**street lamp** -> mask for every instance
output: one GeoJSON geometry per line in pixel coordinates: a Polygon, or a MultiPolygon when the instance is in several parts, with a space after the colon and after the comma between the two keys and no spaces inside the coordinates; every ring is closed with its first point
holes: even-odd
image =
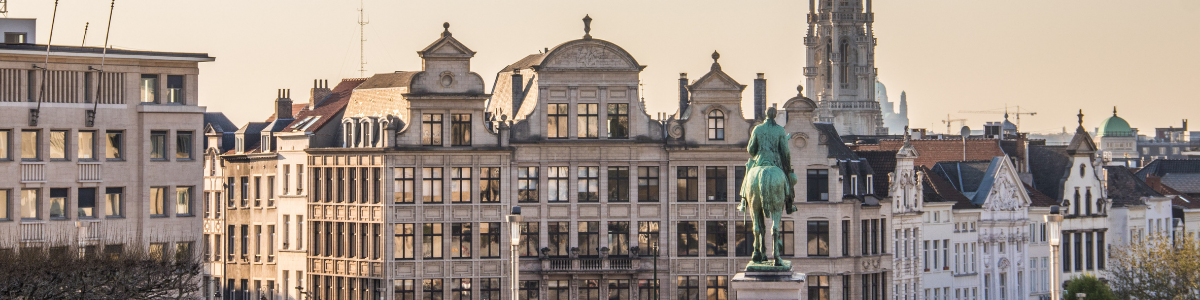
{"type": "Polygon", "coordinates": [[[1061,243],[1061,231],[1060,227],[1063,217],[1060,213],[1060,207],[1056,205],[1050,207],[1050,213],[1044,216],[1044,220],[1047,224],[1048,229],[1048,238],[1051,249],[1051,259],[1053,262],[1053,270],[1051,273],[1052,278],[1051,283],[1051,300],[1060,300],[1061,295],[1060,288],[1060,274],[1061,270],[1059,266],[1058,250],[1061,243]]]}
{"type": "Polygon", "coordinates": [[[506,220],[509,224],[510,230],[510,235],[511,249],[510,254],[512,262],[512,276],[510,280],[511,286],[511,300],[516,300],[519,296],[519,257],[520,233],[520,224],[523,220],[523,216],[521,214],[521,208],[518,206],[512,206],[510,214],[506,216],[506,220]]]}

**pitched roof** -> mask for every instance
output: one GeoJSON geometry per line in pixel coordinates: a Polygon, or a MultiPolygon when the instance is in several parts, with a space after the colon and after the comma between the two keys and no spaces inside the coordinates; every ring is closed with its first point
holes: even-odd
{"type": "Polygon", "coordinates": [[[949,182],[954,189],[964,194],[976,192],[990,187],[988,175],[995,172],[992,167],[993,161],[953,161],[937,162],[930,172],[940,175],[949,182]]]}
{"type": "Polygon", "coordinates": [[[514,69],[526,69],[535,66],[539,65],[546,56],[547,53],[530,54],[523,58],[501,69],[501,72],[507,71],[511,71],[514,69]]]}
{"type": "Polygon", "coordinates": [[[1159,159],[1151,162],[1136,172],[1137,177],[1144,180],[1150,175],[1161,177],[1171,173],[1200,173],[1200,160],[1178,159],[1159,159]]]}
{"type": "Polygon", "coordinates": [[[1029,156],[1028,156],[1030,172],[1033,178],[1033,188],[1039,191],[1040,193],[1053,199],[1062,199],[1062,191],[1066,176],[1068,176],[1071,163],[1070,157],[1067,153],[1067,146],[1061,145],[1059,146],[1033,146],[1029,147],[1029,156]]]}
{"type": "Polygon", "coordinates": [[[336,85],[330,94],[322,101],[318,102],[313,110],[309,110],[303,111],[297,115],[294,121],[286,127],[284,131],[303,131],[310,132],[318,130],[324,126],[327,122],[344,109],[349,101],[352,91],[366,80],[365,78],[358,78],[356,79],[344,79],[336,85]]]}
{"type": "Polygon", "coordinates": [[[1105,166],[1108,175],[1106,188],[1108,196],[1112,199],[1114,207],[1122,207],[1140,205],[1144,205],[1143,197],[1158,197],[1162,195],[1149,186],[1145,182],[1141,180],[1125,166],[1105,166]]]}
{"type": "Polygon", "coordinates": [[[974,204],[964,195],[959,191],[944,177],[923,166],[917,166],[921,171],[927,174],[922,182],[923,186],[923,197],[925,202],[954,202],[953,209],[964,209],[979,208],[979,206],[974,204]]]}
{"type": "Polygon", "coordinates": [[[205,125],[212,125],[214,129],[220,132],[231,132],[235,131],[239,128],[227,118],[223,113],[219,112],[205,112],[204,114],[203,121],[205,125]]]}
{"type": "Polygon", "coordinates": [[[1162,183],[1161,178],[1154,176],[1149,176],[1145,182],[1149,186],[1156,191],[1164,195],[1172,196],[1172,206],[1178,206],[1189,209],[1195,209],[1200,208],[1200,195],[1194,194],[1186,194],[1172,188],[1162,183]]]}
{"type": "MultiPolygon", "coordinates": [[[[889,174],[895,171],[896,167],[896,151],[854,151],[857,155],[867,161],[873,171],[877,174],[881,174],[879,178],[883,178],[883,174],[889,174]]],[[[889,180],[874,180],[873,187],[877,194],[883,197],[888,197],[890,190],[890,184],[889,180]]]]}
{"type": "Polygon", "coordinates": [[[358,86],[355,88],[358,89],[395,88],[400,87],[410,87],[413,76],[421,72],[415,71],[399,71],[392,73],[384,73],[376,74],[368,78],[358,86]]]}
{"type": "MultiPolygon", "coordinates": [[[[994,157],[1007,155],[1005,151],[1001,149],[999,140],[993,139],[969,139],[965,140],[966,156],[964,160],[964,141],[960,139],[914,139],[909,142],[920,155],[913,163],[918,166],[924,166],[932,168],[936,163],[943,161],[961,161],[990,160],[994,157]]],[[[904,146],[903,139],[884,139],[877,144],[853,145],[856,150],[897,150],[904,146]]]]}
{"type": "Polygon", "coordinates": [[[1072,155],[1079,154],[1091,154],[1095,152],[1097,148],[1093,141],[1092,137],[1087,132],[1081,125],[1076,130],[1075,134],[1067,147],[1067,152],[1072,155]]]}
{"type": "Polygon", "coordinates": [[[847,146],[842,141],[833,124],[829,123],[818,122],[813,124],[816,129],[821,132],[822,136],[825,140],[825,144],[828,150],[828,158],[847,159],[859,159],[859,157],[847,146]]]}
{"type": "MultiPolygon", "coordinates": [[[[296,115],[299,115],[303,111],[307,109],[308,103],[293,103],[292,108],[293,116],[289,119],[294,119],[296,115]]],[[[277,119],[275,113],[272,113],[264,122],[273,122],[277,119]]]]}
{"type": "Polygon", "coordinates": [[[1025,188],[1030,196],[1031,202],[1030,207],[1048,207],[1054,205],[1058,205],[1058,201],[1054,198],[1047,196],[1028,184],[1024,184],[1025,188]]]}

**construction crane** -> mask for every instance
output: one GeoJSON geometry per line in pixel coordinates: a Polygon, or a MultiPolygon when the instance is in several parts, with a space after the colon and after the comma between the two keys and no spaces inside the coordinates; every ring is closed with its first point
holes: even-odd
{"type": "Polygon", "coordinates": [[[1026,110],[1022,110],[1020,106],[1007,106],[1003,108],[989,110],[975,111],[960,110],[959,113],[980,114],[1004,114],[1006,119],[1009,114],[1016,114],[1016,124],[1019,129],[1021,125],[1021,115],[1026,115],[1033,116],[1037,114],[1037,112],[1030,111],[1026,110]],[[1008,110],[1011,108],[1015,108],[1015,112],[1008,110]]]}
{"type": "Polygon", "coordinates": [[[965,125],[965,121],[967,121],[968,120],[964,118],[962,119],[952,119],[950,115],[948,114],[947,113],[947,118],[941,121],[947,126],[946,134],[948,135],[952,133],[951,130],[951,123],[954,122],[960,122],[960,127],[965,125]]]}

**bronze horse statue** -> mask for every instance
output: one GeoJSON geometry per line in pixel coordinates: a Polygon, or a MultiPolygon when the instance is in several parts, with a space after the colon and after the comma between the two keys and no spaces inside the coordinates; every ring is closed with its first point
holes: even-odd
{"type": "Polygon", "coordinates": [[[798,210],[794,205],[794,187],[798,180],[791,167],[790,151],[787,144],[789,137],[784,128],[775,122],[777,111],[775,107],[767,109],[767,119],[753,129],[747,149],[751,157],[746,164],[746,172],[740,193],[742,200],[738,206],[738,210],[751,215],[754,236],[751,266],[786,266],[780,256],[783,245],[780,225],[783,212],[790,214],[798,210]]]}

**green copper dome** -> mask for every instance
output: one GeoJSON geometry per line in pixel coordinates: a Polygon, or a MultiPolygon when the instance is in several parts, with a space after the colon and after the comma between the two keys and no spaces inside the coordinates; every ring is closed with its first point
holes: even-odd
{"type": "Polygon", "coordinates": [[[1127,121],[1117,115],[1116,109],[1114,106],[1113,116],[1106,119],[1101,123],[1098,132],[1100,136],[1115,137],[1129,137],[1133,136],[1133,131],[1127,121]]]}

